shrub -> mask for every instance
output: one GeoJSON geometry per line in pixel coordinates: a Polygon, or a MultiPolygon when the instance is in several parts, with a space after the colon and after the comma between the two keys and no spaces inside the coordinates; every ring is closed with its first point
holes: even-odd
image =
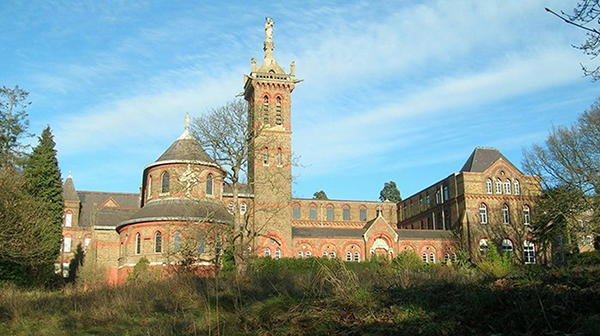
{"type": "Polygon", "coordinates": [[[483,272],[487,277],[499,278],[503,278],[511,274],[514,269],[513,260],[513,254],[510,252],[506,252],[499,254],[494,244],[490,241],[486,250],[485,255],[482,261],[477,264],[479,270],[483,272]]]}
{"type": "Polygon", "coordinates": [[[128,276],[127,281],[135,283],[144,283],[152,281],[161,278],[162,274],[161,273],[161,269],[155,268],[150,267],[150,263],[148,259],[143,256],[135,265],[132,272],[128,276]]]}
{"type": "Polygon", "coordinates": [[[572,265],[600,265],[600,251],[593,251],[591,252],[585,252],[574,254],[569,261],[572,265]]]}
{"type": "Polygon", "coordinates": [[[414,270],[425,267],[425,265],[419,257],[414,251],[403,251],[397,255],[392,261],[392,265],[397,268],[400,269],[414,270]]]}

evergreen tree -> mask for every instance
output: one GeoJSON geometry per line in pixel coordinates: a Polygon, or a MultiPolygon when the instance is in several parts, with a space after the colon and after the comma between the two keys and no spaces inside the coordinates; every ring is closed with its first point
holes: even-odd
{"type": "Polygon", "coordinates": [[[382,201],[388,200],[394,203],[398,203],[402,201],[401,195],[394,181],[389,181],[391,182],[386,182],[383,189],[381,190],[379,199],[382,201]]]}
{"type": "Polygon", "coordinates": [[[60,249],[60,242],[62,230],[62,220],[64,209],[64,202],[62,194],[62,187],[61,176],[56,155],[55,144],[49,125],[43,131],[39,138],[39,142],[27,160],[23,171],[23,175],[27,182],[27,186],[28,192],[45,206],[44,210],[48,212],[48,216],[51,220],[47,237],[40,237],[45,240],[50,244],[56,244],[55,253],[54,257],[57,257],[60,249]]]}

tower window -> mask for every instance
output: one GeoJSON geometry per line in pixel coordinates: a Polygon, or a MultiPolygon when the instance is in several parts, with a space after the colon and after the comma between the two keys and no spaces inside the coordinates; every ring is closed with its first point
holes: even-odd
{"type": "Polygon", "coordinates": [[[268,165],[268,161],[269,157],[268,149],[266,146],[263,151],[263,165],[268,165]]]}
{"type": "Polygon", "coordinates": [[[263,99],[263,105],[262,109],[263,115],[263,120],[264,124],[269,124],[269,98],[266,96],[264,96],[263,99]]]}
{"type": "Polygon", "coordinates": [[[141,237],[140,233],[137,233],[135,239],[135,254],[140,254],[141,252],[141,237]]]}
{"type": "Polygon", "coordinates": [[[276,100],[276,125],[282,125],[282,115],[281,108],[282,110],[281,103],[281,97],[277,97],[276,100]]]}
{"type": "Polygon", "coordinates": [[[206,194],[209,195],[213,195],[213,176],[212,174],[208,174],[206,184],[206,194]]]}
{"type": "Polygon", "coordinates": [[[170,188],[170,177],[168,172],[164,172],[162,176],[162,187],[161,192],[164,193],[168,193],[170,188]]]}
{"type": "Polygon", "coordinates": [[[279,148],[277,150],[277,166],[280,167],[282,166],[282,150],[283,149],[279,148]]]}
{"type": "Polygon", "coordinates": [[[69,211],[70,212],[66,212],[65,217],[64,223],[65,227],[71,227],[72,225],[72,220],[73,214],[69,211]]]}
{"type": "Polygon", "coordinates": [[[152,176],[148,175],[147,184],[147,199],[150,199],[152,196],[152,176]]]}

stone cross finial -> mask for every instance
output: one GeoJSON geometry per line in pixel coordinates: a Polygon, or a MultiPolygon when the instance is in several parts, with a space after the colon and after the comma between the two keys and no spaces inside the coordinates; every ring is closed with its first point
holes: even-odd
{"type": "Polygon", "coordinates": [[[252,72],[257,72],[258,68],[257,64],[257,60],[255,58],[251,58],[251,66],[252,72]]]}
{"type": "Polygon", "coordinates": [[[290,76],[295,76],[295,62],[293,61],[291,61],[290,66],[290,76]]]}
{"type": "Polygon", "coordinates": [[[67,177],[72,179],[72,173],[73,172],[69,171],[68,175],[69,176],[67,177]]]}
{"type": "Polygon", "coordinates": [[[189,131],[190,125],[190,117],[189,112],[187,112],[185,118],[185,130],[188,131],[189,131]]]}

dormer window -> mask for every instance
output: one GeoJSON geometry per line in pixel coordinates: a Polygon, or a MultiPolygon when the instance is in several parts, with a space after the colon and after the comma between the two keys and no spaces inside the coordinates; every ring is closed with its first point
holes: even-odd
{"type": "Polygon", "coordinates": [[[170,184],[170,177],[168,172],[164,172],[162,176],[162,187],[161,192],[163,193],[167,193],[169,192],[170,184]]]}
{"type": "Polygon", "coordinates": [[[206,182],[206,194],[209,195],[213,195],[213,176],[212,174],[208,174],[206,182]]]}

